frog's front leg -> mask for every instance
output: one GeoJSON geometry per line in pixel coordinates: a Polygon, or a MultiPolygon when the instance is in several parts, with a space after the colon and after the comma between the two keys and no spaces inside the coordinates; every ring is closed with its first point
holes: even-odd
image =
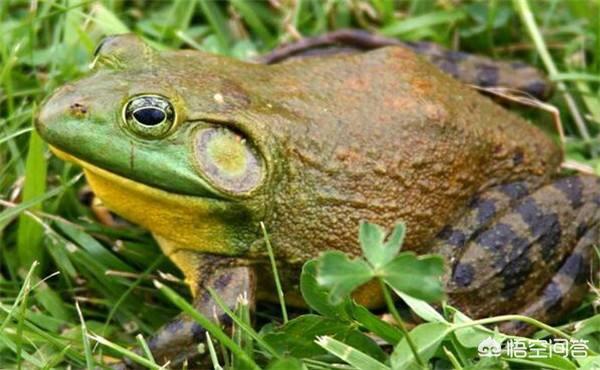
{"type": "MultiPolygon", "coordinates": [[[[446,286],[451,303],[473,317],[479,317],[513,313],[520,313],[544,321],[553,322],[580,303],[587,289],[586,282],[591,270],[592,248],[598,241],[600,222],[600,186],[597,178],[589,176],[574,176],[559,179],[552,183],[533,191],[524,183],[515,183],[496,187],[480,195],[471,205],[470,209],[456,225],[446,228],[439,236],[434,249],[446,255],[451,263],[451,270],[446,278],[446,286]]],[[[535,328],[509,323],[500,328],[512,333],[527,334],[535,328]]]]}
{"type": "MultiPolygon", "coordinates": [[[[182,271],[186,278],[186,283],[190,286],[194,298],[193,305],[201,314],[221,324],[227,332],[231,331],[232,321],[217,304],[207,288],[214,289],[228,308],[234,310],[239,299],[243,296],[253,308],[255,297],[255,275],[253,267],[249,266],[239,259],[212,255],[201,254],[197,252],[188,250],[171,248],[167,242],[157,238],[166,253],[182,271]]],[[[171,367],[175,368],[187,360],[192,360],[199,357],[198,345],[206,340],[206,330],[188,316],[181,314],[172,321],[163,326],[148,342],[149,347],[157,364],[163,364],[169,361],[171,367]]]]}

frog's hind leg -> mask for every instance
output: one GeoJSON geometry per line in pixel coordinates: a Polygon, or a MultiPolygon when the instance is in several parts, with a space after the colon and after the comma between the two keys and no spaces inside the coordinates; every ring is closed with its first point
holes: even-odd
{"type": "MultiPolygon", "coordinates": [[[[598,242],[598,229],[600,225],[600,186],[597,178],[589,176],[573,176],[559,179],[534,191],[529,191],[526,184],[517,183],[500,186],[485,192],[473,202],[470,209],[456,225],[443,231],[434,245],[434,251],[445,254],[452,266],[445,279],[450,303],[475,318],[512,313],[523,313],[537,319],[554,322],[580,302],[586,288],[585,281],[590,269],[593,245],[598,242]]],[[[531,328],[509,324],[504,327],[512,332],[527,333],[531,328]]]]}
{"type": "MultiPolygon", "coordinates": [[[[590,273],[594,256],[593,249],[598,242],[599,232],[598,227],[593,227],[587,231],[579,241],[572,254],[567,258],[551,281],[544,288],[541,293],[533,302],[522,309],[519,314],[537,319],[543,322],[551,322],[555,321],[574,308],[582,301],[589,288],[590,273]]],[[[505,333],[519,334],[524,335],[533,332],[536,328],[528,325],[521,321],[511,321],[500,325],[500,330],[505,333]]]]}

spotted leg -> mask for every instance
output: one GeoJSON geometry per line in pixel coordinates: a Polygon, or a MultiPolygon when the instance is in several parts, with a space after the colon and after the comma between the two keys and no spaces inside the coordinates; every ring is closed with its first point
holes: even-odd
{"type": "MultiPolygon", "coordinates": [[[[200,313],[225,327],[225,331],[231,331],[232,321],[217,304],[208,290],[209,287],[216,291],[227,307],[234,310],[239,299],[243,296],[252,306],[254,302],[255,278],[253,267],[240,265],[236,259],[207,255],[203,255],[183,250],[179,250],[169,256],[183,270],[186,275],[186,280],[192,289],[194,297],[193,305],[200,313]],[[190,269],[194,271],[193,275],[190,269]]],[[[198,352],[199,344],[204,342],[206,338],[206,330],[187,315],[182,314],[162,327],[150,340],[148,344],[154,358],[159,365],[170,361],[170,368],[178,368],[185,361],[201,361],[207,358],[197,360],[203,353],[198,352]]],[[[117,368],[124,369],[134,369],[139,368],[128,360],[117,368]]],[[[187,365],[191,368],[197,368],[193,365],[187,365]]]]}
{"type": "MultiPolygon", "coordinates": [[[[445,255],[450,262],[451,268],[445,279],[449,302],[474,318],[511,313],[520,313],[543,321],[554,322],[580,302],[587,289],[586,284],[592,265],[592,246],[597,243],[600,221],[600,186],[597,178],[589,176],[573,176],[559,179],[532,192],[525,183],[515,183],[496,187],[486,192],[473,201],[469,210],[457,224],[442,231],[434,244],[434,250],[445,255]]],[[[500,328],[512,333],[529,334],[533,328],[509,322],[500,328]]]]}
{"type": "MultiPolygon", "coordinates": [[[[521,309],[520,314],[538,319],[543,322],[553,322],[578,305],[583,299],[589,288],[588,282],[591,278],[592,264],[594,256],[593,248],[598,242],[599,238],[598,227],[593,227],[586,232],[579,241],[572,254],[567,258],[558,271],[533,302],[521,309]]],[[[529,334],[537,328],[528,325],[521,321],[511,321],[500,325],[500,331],[507,333],[529,334]]]]}

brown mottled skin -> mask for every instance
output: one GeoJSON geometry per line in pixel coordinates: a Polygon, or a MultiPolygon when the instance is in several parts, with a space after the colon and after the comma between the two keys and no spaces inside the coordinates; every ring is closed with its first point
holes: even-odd
{"type": "Polygon", "coordinates": [[[406,42],[379,36],[361,30],[343,29],[319,36],[304,39],[278,48],[270,53],[260,57],[259,61],[269,64],[277,63],[306,57],[339,54],[358,53],[388,46],[402,46],[410,49],[455,78],[465,83],[483,87],[493,87],[498,86],[520,91],[542,100],[546,100],[552,95],[553,87],[549,80],[538,70],[522,62],[511,62],[494,60],[483,56],[449,50],[431,42],[406,42]]]}
{"type": "MultiPolygon", "coordinates": [[[[181,268],[194,293],[196,308],[209,315],[214,304],[204,288],[213,286],[231,307],[244,291],[250,299],[273,299],[274,291],[259,223],[264,221],[283,272],[284,290],[289,293],[288,303],[299,303],[296,283],[302,263],[329,248],[360,254],[356,236],[360,219],[391,227],[400,219],[409,225],[404,248],[421,253],[437,252],[447,257],[449,268],[445,278],[449,302],[474,317],[518,311],[551,322],[581,301],[590,267],[591,245],[597,242],[600,193],[597,178],[584,176],[559,177],[560,148],[536,127],[459,82],[414,53],[432,50],[441,58],[457,65],[443,69],[468,83],[479,82],[461,68],[461,61],[491,61],[482,57],[450,55],[436,47],[396,45],[358,54],[354,50],[398,43],[382,38],[367,39],[365,33],[343,33],[284,47],[263,60],[287,62],[273,65],[253,64],[195,51],[155,52],[130,34],[109,39],[100,46],[95,68],[86,78],[60,88],[44,105],[36,128],[61,157],[83,165],[91,187],[111,210],[151,230],[166,254],[181,268]],[[139,93],[165,97],[171,103],[178,119],[165,137],[141,137],[123,122],[125,104],[139,93]],[[250,173],[238,187],[228,188],[217,170],[202,171],[209,159],[227,168],[223,176],[234,176],[239,167],[250,173]],[[210,129],[220,139],[213,149],[200,148],[194,138],[210,129]],[[326,53],[312,52],[312,46],[333,45],[326,53]],[[232,160],[218,153],[231,153],[232,160]],[[299,55],[312,57],[287,59],[299,55]]],[[[150,344],[157,360],[181,360],[195,351],[193,344],[203,339],[204,331],[183,317],[168,325],[150,344]]],[[[380,299],[378,290],[367,287],[355,296],[364,305],[376,306],[380,299]]],[[[500,62],[496,81],[511,81],[503,75],[512,65],[500,62]]],[[[509,323],[505,330],[526,332],[531,329],[509,323]]],[[[531,85],[519,80],[515,87],[531,85]]],[[[548,85],[538,90],[547,95],[548,85]]],[[[512,64],[517,70],[530,68],[512,64]]],[[[536,82],[544,80],[534,72],[536,82]]]]}

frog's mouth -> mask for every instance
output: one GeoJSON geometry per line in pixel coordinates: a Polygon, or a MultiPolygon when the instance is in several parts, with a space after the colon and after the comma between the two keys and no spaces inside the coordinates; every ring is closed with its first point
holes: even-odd
{"type": "MultiPolygon", "coordinates": [[[[65,161],[73,163],[82,167],[88,180],[93,179],[102,179],[110,183],[114,184],[114,187],[120,187],[139,194],[146,194],[150,196],[162,199],[167,199],[194,203],[201,202],[203,203],[216,201],[222,202],[214,198],[187,195],[178,193],[169,192],[165,190],[132,180],[97,166],[61,150],[51,144],[50,149],[57,157],[65,161]]],[[[92,184],[90,184],[95,192],[98,193],[92,184]]]]}
{"type": "Polygon", "coordinates": [[[88,182],[94,192],[103,202],[110,209],[121,216],[142,226],[156,233],[167,237],[174,232],[181,232],[182,227],[191,226],[201,220],[203,228],[215,229],[218,223],[213,215],[225,212],[231,207],[230,201],[173,193],[138,182],[132,180],[103,169],[54,147],[50,146],[53,153],[63,160],[82,166],[88,182]]]}
{"type": "Polygon", "coordinates": [[[151,231],[154,235],[191,249],[212,253],[230,255],[239,252],[232,241],[239,240],[239,231],[224,222],[223,215],[239,214],[239,207],[233,202],[219,199],[173,193],[138,182],[126,178],[96,166],[50,145],[52,152],[62,159],[77,164],[83,168],[88,183],[94,192],[108,208],[123,217],[151,231]]]}

